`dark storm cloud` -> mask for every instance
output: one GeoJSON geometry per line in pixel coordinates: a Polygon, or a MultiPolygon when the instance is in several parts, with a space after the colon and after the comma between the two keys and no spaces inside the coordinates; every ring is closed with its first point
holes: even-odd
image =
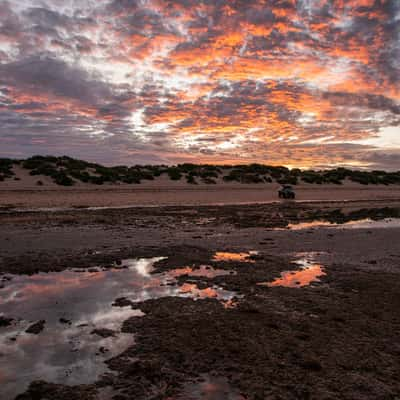
{"type": "Polygon", "coordinates": [[[369,164],[371,168],[380,169],[394,170],[400,172],[400,150],[398,149],[390,150],[386,149],[384,150],[375,150],[364,152],[360,157],[361,160],[369,164]]]}
{"type": "Polygon", "coordinates": [[[400,104],[392,99],[386,97],[382,95],[377,95],[365,93],[361,94],[348,93],[344,92],[327,92],[323,94],[324,98],[329,100],[333,105],[348,106],[352,106],[374,110],[388,111],[389,112],[396,115],[400,115],[400,104]]]}
{"type": "Polygon", "coordinates": [[[0,66],[0,84],[19,88],[19,89],[41,93],[46,92],[58,96],[75,99],[88,104],[96,104],[102,100],[112,97],[112,91],[109,85],[102,81],[90,76],[88,72],[79,68],[70,65],[63,61],[55,59],[44,54],[42,54],[0,66]]]}
{"type": "Polygon", "coordinates": [[[55,11],[49,10],[45,8],[29,8],[26,12],[26,16],[30,19],[31,23],[36,25],[56,28],[60,27],[65,28],[70,27],[71,19],[65,15],[59,13],[55,11]]]}

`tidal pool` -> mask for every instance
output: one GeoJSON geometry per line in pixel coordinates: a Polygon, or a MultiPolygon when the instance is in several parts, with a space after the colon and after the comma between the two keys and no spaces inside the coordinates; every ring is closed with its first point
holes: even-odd
{"type": "Polygon", "coordinates": [[[251,251],[247,252],[216,252],[213,257],[213,261],[222,262],[220,261],[233,262],[247,262],[251,263],[255,261],[251,259],[252,254],[253,255],[257,255],[259,253],[256,251],[251,251]]]}
{"type": "Polygon", "coordinates": [[[31,381],[41,379],[51,382],[71,385],[94,382],[99,376],[108,371],[104,361],[120,353],[135,343],[132,335],[121,333],[120,329],[123,321],[134,316],[140,317],[143,313],[130,307],[113,307],[112,303],[117,298],[124,297],[134,302],[169,296],[179,296],[199,299],[211,297],[229,305],[234,297],[234,293],[214,285],[200,290],[195,283],[179,285],[175,278],[184,274],[200,277],[211,277],[226,274],[230,271],[216,270],[207,266],[196,268],[179,268],[170,272],[153,274],[154,264],[163,258],[140,259],[123,260],[122,266],[106,270],[95,269],[75,271],[71,270],[31,275],[7,275],[0,290],[0,316],[13,318],[11,325],[0,327],[0,399],[5,400],[12,399],[18,394],[26,389],[31,381]],[[27,328],[39,320],[45,320],[44,329],[38,334],[26,333],[27,328]]]}
{"type": "Polygon", "coordinates": [[[315,261],[315,253],[297,253],[294,262],[295,264],[299,265],[300,269],[290,270],[282,272],[280,277],[271,282],[266,282],[258,283],[259,286],[266,286],[271,287],[280,286],[292,288],[298,288],[310,285],[313,282],[320,282],[320,277],[326,275],[321,264],[315,261]]]}
{"type": "Polygon", "coordinates": [[[167,274],[172,277],[177,277],[185,275],[197,277],[202,277],[213,278],[219,276],[229,275],[235,272],[231,271],[219,269],[216,269],[210,266],[206,265],[200,265],[198,268],[188,267],[179,268],[171,270],[167,274]]]}
{"type": "MultiPolygon", "coordinates": [[[[285,229],[294,230],[302,230],[314,228],[329,228],[356,229],[393,228],[400,228],[400,218],[386,218],[378,220],[374,220],[369,218],[364,219],[348,221],[343,223],[339,223],[331,222],[323,220],[318,220],[307,222],[302,222],[289,224],[285,229]]],[[[282,230],[282,228],[278,228],[277,230],[282,230]]]]}

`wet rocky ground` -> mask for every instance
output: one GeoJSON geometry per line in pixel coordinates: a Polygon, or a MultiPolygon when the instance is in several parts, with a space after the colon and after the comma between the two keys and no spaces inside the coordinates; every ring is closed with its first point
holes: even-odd
{"type": "Polygon", "coordinates": [[[56,329],[58,341],[50,356],[42,360],[48,366],[58,365],[63,374],[70,363],[90,359],[94,363],[86,381],[72,371],[70,383],[45,371],[19,392],[18,399],[169,399],[400,399],[400,241],[400,205],[394,202],[354,203],[310,204],[291,203],[249,206],[201,207],[14,213],[0,213],[0,338],[0,392],[10,380],[10,368],[17,377],[30,376],[29,365],[10,357],[9,347],[28,353],[29,343],[40,343],[56,329]],[[18,301],[26,292],[34,299],[43,299],[39,306],[28,308],[29,298],[18,301]],[[72,336],[77,340],[69,347],[62,341],[72,336]],[[10,331],[17,332],[9,342],[10,331]]]}

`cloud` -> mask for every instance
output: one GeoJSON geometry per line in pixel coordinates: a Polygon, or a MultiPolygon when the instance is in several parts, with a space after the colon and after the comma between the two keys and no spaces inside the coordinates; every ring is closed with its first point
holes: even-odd
{"type": "Polygon", "coordinates": [[[384,150],[378,139],[385,128],[400,129],[400,3],[395,0],[322,0],[318,1],[212,0],[103,0],[84,4],[76,1],[30,0],[23,3],[2,1],[0,9],[0,156],[42,153],[69,154],[99,161],[120,163],[197,161],[212,162],[260,162],[304,166],[352,165],[356,167],[374,167],[397,168],[399,151],[395,142],[390,150],[386,139],[384,150]]]}

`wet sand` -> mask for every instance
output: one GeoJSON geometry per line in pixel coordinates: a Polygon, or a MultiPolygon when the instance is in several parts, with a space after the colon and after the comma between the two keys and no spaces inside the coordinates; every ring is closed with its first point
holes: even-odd
{"type": "MultiPolygon", "coordinates": [[[[347,202],[282,203],[259,205],[165,207],[0,214],[0,294],[22,292],[20,280],[29,285],[46,271],[44,287],[53,275],[69,279],[70,290],[74,290],[73,277],[80,274],[79,282],[90,276],[109,276],[107,282],[124,282],[123,276],[126,259],[146,259],[164,257],[154,264],[154,278],[168,274],[172,280],[166,288],[161,281],[148,292],[170,290],[173,295],[142,298],[119,289],[120,295],[113,299],[99,293],[106,309],[117,314],[140,309],[145,315],[119,319],[112,327],[118,335],[128,335],[134,342],[118,354],[98,356],[100,374],[81,385],[62,385],[46,373],[18,398],[28,400],[41,398],[62,399],[213,399],[394,399],[400,395],[400,341],[400,242],[400,201],[367,201],[347,202]],[[235,297],[219,298],[216,288],[235,297]],[[348,222],[362,219],[361,226],[348,222]],[[313,226],[314,221],[322,222],[322,226],[313,226]],[[176,290],[187,297],[176,296],[176,290]]],[[[8,307],[9,313],[2,316],[13,320],[11,327],[21,329],[36,321],[45,320],[44,330],[36,336],[45,338],[52,326],[52,318],[48,313],[8,307]]],[[[11,364],[6,352],[0,351],[0,381],[11,364]]],[[[80,321],[78,309],[64,317],[75,327],[80,321]]],[[[11,346],[23,346],[26,333],[22,333],[11,346]]],[[[76,352],[84,359],[90,352],[91,345],[76,352]]],[[[56,356],[46,360],[47,367],[61,361],[56,356]]],[[[58,324],[56,328],[67,334],[71,326],[58,324]]],[[[68,289],[65,283],[55,286],[61,293],[68,289]]],[[[0,326],[0,338],[10,328],[0,326]]],[[[107,324],[98,323],[97,329],[107,328],[107,324]]]]}
{"type": "MultiPolygon", "coordinates": [[[[76,187],[68,188],[53,186],[46,188],[24,187],[18,184],[14,186],[0,185],[0,208],[10,208],[14,207],[32,209],[38,208],[105,207],[144,206],[176,206],[221,204],[238,204],[272,202],[279,201],[277,194],[280,184],[260,184],[256,185],[244,184],[189,185],[182,182],[157,185],[153,183],[144,183],[140,185],[105,185],[100,187],[80,185],[76,187]]],[[[352,201],[367,200],[371,201],[400,200],[400,186],[368,186],[351,183],[347,183],[343,185],[318,185],[302,184],[295,187],[297,201],[352,201]]]]}

